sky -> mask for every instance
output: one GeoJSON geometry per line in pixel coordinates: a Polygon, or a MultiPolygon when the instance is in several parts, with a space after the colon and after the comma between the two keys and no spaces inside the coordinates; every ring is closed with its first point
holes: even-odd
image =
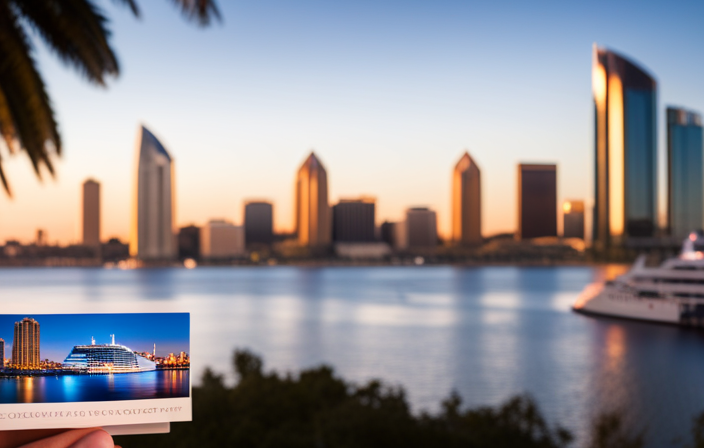
{"type": "Polygon", "coordinates": [[[295,172],[313,149],[328,171],[330,203],[367,194],[377,198],[376,222],[402,220],[407,207],[428,206],[437,211],[440,235],[450,235],[451,171],[466,149],[481,168],[483,235],[516,230],[516,175],[518,162],[558,164],[558,201],[580,199],[593,204],[593,111],[591,91],[591,51],[594,43],[622,53],[652,73],[658,81],[658,131],[660,210],[664,213],[665,157],[664,108],[671,104],[704,111],[703,3],[697,2],[608,1],[568,2],[551,0],[475,2],[463,0],[364,0],[328,2],[321,0],[218,1],[224,20],[204,30],[186,22],[169,1],[141,1],[142,17],[136,20],[127,9],[106,0],[98,2],[110,18],[111,40],[121,63],[121,75],[104,89],[90,85],[37,41],[36,55],[55,107],[65,147],[55,176],[38,181],[23,153],[4,160],[15,197],[0,194],[0,241],[11,238],[32,242],[38,227],[46,230],[49,242],[69,243],[81,241],[81,183],[90,176],[102,183],[102,238],[128,238],[137,128],[143,123],[159,138],[175,160],[176,209],[175,226],[201,225],[213,218],[224,218],[241,225],[244,200],[263,199],[274,202],[275,231],[290,231],[293,227],[293,185],[295,172]]]}
{"type": "Polygon", "coordinates": [[[75,345],[90,345],[93,337],[98,345],[111,343],[111,335],[115,334],[115,343],[126,346],[134,351],[152,352],[155,343],[158,356],[166,356],[170,353],[190,352],[189,345],[189,313],[141,313],[139,314],[61,314],[27,315],[0,315],[0,337],[5,340],[5,358],[10,359],[12,355],[14,324],[27,317],[35,319],[40,324],[40,356],[42,360],[47,359],[57,362],[63,362],[75,345]]]}

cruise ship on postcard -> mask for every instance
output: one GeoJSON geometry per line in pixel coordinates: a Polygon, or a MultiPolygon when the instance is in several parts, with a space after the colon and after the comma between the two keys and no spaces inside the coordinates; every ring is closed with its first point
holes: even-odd
{"type": "Polygon", "coordinates": [[[704,327],[704,233],[693,233],[684,241],[681,256],[666,260],[658,267],[645,267],[645,256],[640,256],[628,272],[610,281],[589,284],[574,303],[573,308],[577,312],[689,326],[704,327]]]}

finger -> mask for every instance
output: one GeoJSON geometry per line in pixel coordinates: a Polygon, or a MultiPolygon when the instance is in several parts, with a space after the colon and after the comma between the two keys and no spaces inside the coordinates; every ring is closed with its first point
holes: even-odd
{"type": "Polygon", "coordinates": [[[113,448],[112,437],[100,428],[86,428],[82,429],[69,430],[53,436],[32,442],[26,445],[21,448],[113,448]],[[78,444],[83,438],[87,439],[83,444],[78,444]],[[93,442],[96,444],[91,445],[93,442]]]}

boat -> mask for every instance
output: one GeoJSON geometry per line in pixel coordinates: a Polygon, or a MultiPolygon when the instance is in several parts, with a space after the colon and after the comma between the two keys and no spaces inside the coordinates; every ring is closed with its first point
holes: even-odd
{"type": "Polygon", "coordinates": [[[683,244],[681,254],[677,257],[665,260],[659,267],[647,267],[645,255],[640,255],[630,270],[610,281],[592,283],[585,288],[573,305],[573,310],[581,313],[616,317],[687,326],[704,327],[704,234],[700,232],[692,232],[683,244]]]}
{"type": "Polygon", "coordinates": [[[111,335],[112,341],[110,344],[96,344],[92,337],[91,345],[78,345],[74,347],[64,361],[62,366],[66,370],[73,371],[78,373],[101,374],[124,373],[132,373],[156,370],[156,364],[152,361],[141,356],[133,351],[129,348],[123,345],[116,344],[114,335],[111,335]]]}

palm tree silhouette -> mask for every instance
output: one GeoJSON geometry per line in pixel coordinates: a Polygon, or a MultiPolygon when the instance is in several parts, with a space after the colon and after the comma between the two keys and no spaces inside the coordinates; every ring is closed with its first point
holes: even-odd
{"type": "MultiPolygon", "coordinates": [[[[41,178],[40,168],[43,164],[53,176],[52,156],[61,154],[62,146],[55,116],[44,82],[34,60],[30,32],[34,32],[50,47],[63,62],[75,68],[93,84],[105,86],[107,75],[119,76],[119,66],[115,53],[108,40],[111,33],[107,26],[108,19],[92,0],[0,0],[0,133],[10,153],[25,151],[31,160],[36,175],[41,178]]],[[[207,26],[215,19],[220,19],[220,14],[214,0],[171,0],[187,19],[201,26],[207,26]]],[[[140,13],[136,0],[112,0],[131,9],[134,16],[139,17],[140,13]]],[[[7,194],[12,194],[0,158],[0,180],[7,194]]]]}

